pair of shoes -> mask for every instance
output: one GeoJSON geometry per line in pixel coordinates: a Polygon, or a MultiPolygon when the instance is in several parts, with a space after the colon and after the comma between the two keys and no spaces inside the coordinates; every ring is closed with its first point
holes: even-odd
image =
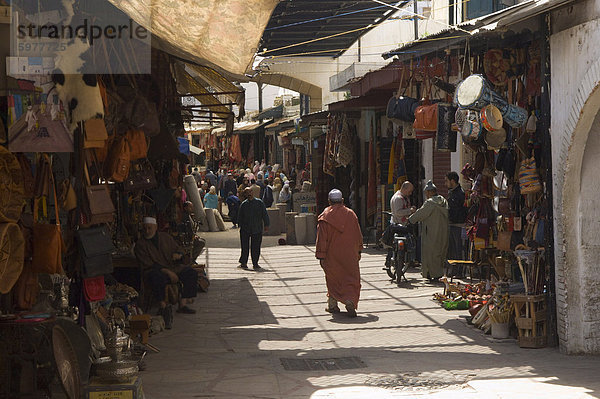
{"type": "Polygon", "coordinates": [[[349,317],[357,317],[357,315],[354,304],[350,301],[348,301],[347,303],[346,301],[345,307],[349,317]]]}
{"type": "Polygon", "coordinates": [[[172,329],[173,323],[173,315],[172,306],[168,305],[164,308],[160,308],[158,312],[158,315],[162,316],[165,325],[165,329],[169,329],[168,330],[172,329]]]}
{"type": "Polygon", "coordinates": [[[197,311],[185,305],[183,306],[182,306],[177,309],[177,313],[190,314],[195,314],[196,312],[197,311]]]}
{"type": "Polygon", "coordinates": [[[266,270],[259,265],[254,265],[253,267],[254,271],[258,272],[262,272],[266,270]]]}
{"type": "Polygon", "coordinates": [[[326,312],[334,314],[340,313],[340,308],[337,306],[333,306],[335,307],[327,307],[325,310],[326,312]]]}
{"type": "Polygon", "coordinates": [[[245,264],[241,264],[237,267],[245,270],[248,270],[248,266],[245,264]]]}

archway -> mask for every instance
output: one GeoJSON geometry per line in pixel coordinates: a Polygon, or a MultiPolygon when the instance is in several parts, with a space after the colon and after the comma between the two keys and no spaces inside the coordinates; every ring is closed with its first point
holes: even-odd
{"type": "Polygon", "coordinates": [[[310,112],[322,111],[322,91],[321,87],[315,85],[288,75],[277,73],[267,73],[259,75],[251,80],[255,82],[277,86],[292,90],[310,97],[310,112]]]}
{"type": "Polygon", "coordinates": [[[555,225],[560,227],[557,236],[557,287],[563,287],[562,301],[557,303],[559,324],[559,335],[564,344],[563,349],[570,353],[600,354],[600,272],[600,242],[597,237],[600,232],[600,182],[597,175],[600,170],[600,95],[599,80],[597,76],[591,77],[586,76],[582,82],[596,82],[592,85],[582,86],[579,91],[580,99],[573,107],[570,118],[576,121],[569,145],[564,149],[566,155],[564,164],[559,166],[565,173],[557,175],[564,180],[558,206],[562,213],[557,214],[555,225]]]}

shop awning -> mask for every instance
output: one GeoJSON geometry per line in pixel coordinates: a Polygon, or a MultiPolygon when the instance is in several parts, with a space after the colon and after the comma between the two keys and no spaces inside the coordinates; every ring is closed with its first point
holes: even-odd
{"type": "Polygon", "coordinates": [[[178,90],[181,94],[191,94],[203,105],[211,106],[209,110],[220,113],[225,116],[231,113],[230,109],[224,105],[208,90],[197,80],[186,71],[182,63],[175,63],[174,66],[175,74],[178,90]]]}
{"type": "Polygon", "coordinates": [[[238,118],[240,119],[244,117],[245,113],[245,91],[242,85],[238,86],[229,81],[228,79],[214,69],[208,67],[190,64],[186,64],[186,70],[190,71],[190,73],[198,82],[202,83],[205,88],[208,87],[212,88],[220,97],[225,99],[230,103],[235,103],[238,107],[238,118]]]}
{"type": "Polygon", "coordinates": [[[329,111],[320,111],[301,116],[300,122],[299,124],[301,128],[313,126],[319,126],[326,125],[328,120],[329,111]]]}
{"type": "Polygon", "coordinates": [[[575,0],[528,0],[496,12],[477,18],[469,20],[452,28],[447,29],[412,42],[407,43],[381,55],[385,60],[395,56],[402,60],[406,60],[412,57],[429,53],[446,48],[454,44],[463,42],[467,38],[472,38],[482,34],[510,26],[521,22],[538,15],[573,2],[575,0]]]}
{"type": "Polygon", "coordinates": [[[283,104],[282,104],[275,107],[272,107],[265,110],[261,112],[254,117],[255,120],[260,119],[269,119],[278,118],[282,117],[283,113],[283,104]]]}
{"type": "Polygon", "coordinates": [[[189,148],[190,152],[195,153],[193,154],[200,155],[205,150],[192,145],[190,145],[189,148]]]}
{"type": "Polygon", "coordinates": [[[390,98],[379,95],[368,95],[341,101],[329,104],[329,111],[340,111],[344,112],[353,111],[359,111],[365,109],[385,109],[390,98]]]}
{"type": "Polygon", "coordinates": [[[267,121],[269,122],[262,122],[264,123],[256,122],[246,122],[236,123],[233,128],[233,133],[236,134],[252,134],[256,133],[259,129],[264,127],[266,125],[272,121],[267,121]]]}
{"type": "Polygon", "coordinates": [[[130,16],[135,21],[151,31],[155,36],[164,42],[158,45],[164,50],[180,57],[205,65],[216,66],[236,75],[244,75],[251,67],[257,46],[272,13],[279,0],[218,0],[182,1],[108,0],[114,5],[130,16]]]}

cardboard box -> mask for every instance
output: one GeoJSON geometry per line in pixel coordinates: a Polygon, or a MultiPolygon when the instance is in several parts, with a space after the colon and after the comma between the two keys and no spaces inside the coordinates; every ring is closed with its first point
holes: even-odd
{"type": "Polygon", "coordinates": [[[141,378],[136,376],[127,382],[122,383],[110,384],[102,382],[96,377],[91,378],[90,383],[85,389],[85,399],[143,399],[144,397],[142,386],[141,378]]]}

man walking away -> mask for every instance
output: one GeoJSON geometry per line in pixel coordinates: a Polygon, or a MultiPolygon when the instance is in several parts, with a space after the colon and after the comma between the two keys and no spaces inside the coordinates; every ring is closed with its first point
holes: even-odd
{"type": "Polygon", "coordinates": [[[356,317],[356,311],[359,299],[361,286],[359,264],[363,245],[361,232],[357,217],[352,210],[344,206],[341,191],[334,189],[329,192],[329,205],[318,218],[317,227],[316,254],[325,273],[328,301],[327,312],[336,313],[340,311],[337,302],[343,302],[350,317],[356,317]]]}
{"type": "Polygon", "coordinates": [[[428,181],[424,190],[427,199],[424,203],[414,214],[409,217],[409,222],[412,223],[422,222],[421,236],[422,270],[422,276],[432,281],[436,280],[442,276],[448,248],[448,205],[446,200],[442,196],[437,194],[437,188],[431,180],[428,181]]]}
{"type": "Polygon", "coordinates": [[[239,209],[238,216],[238,223],[240,228],[241,254],[239,261],[241,269],[247,269],[247,262],[250,251],[254,270],[259,271],[263,271],[258,262],[259,262],[262,239],[263,231],[267,231],[269,224],[269,217],[264,203],[259,199],[254,197],[252,188],[245,188],[245,194],[247,199],[243,201],[239,209]]]}
{"type": "Polygon", "coordinates": [[[448,259],[455,260],[463,260],[464,256],[462,235],[467,214],[467,210],[464,204],[465,200],[465,194],[459,183],[459,177],[456,172],[452,171],[446,174],[446,185],[449,190],[448,199],[449,238],[448,251],[448,259]]]}
{"type": "Polygon", "coordinates": [[[238,218],[238,214],[239,208],[241,203],[239,199],[234,193],[230,191],[225,201],[228,207],[229,212],[228,215],[233,225],[232,228],[237,228],[238,218]]]}

